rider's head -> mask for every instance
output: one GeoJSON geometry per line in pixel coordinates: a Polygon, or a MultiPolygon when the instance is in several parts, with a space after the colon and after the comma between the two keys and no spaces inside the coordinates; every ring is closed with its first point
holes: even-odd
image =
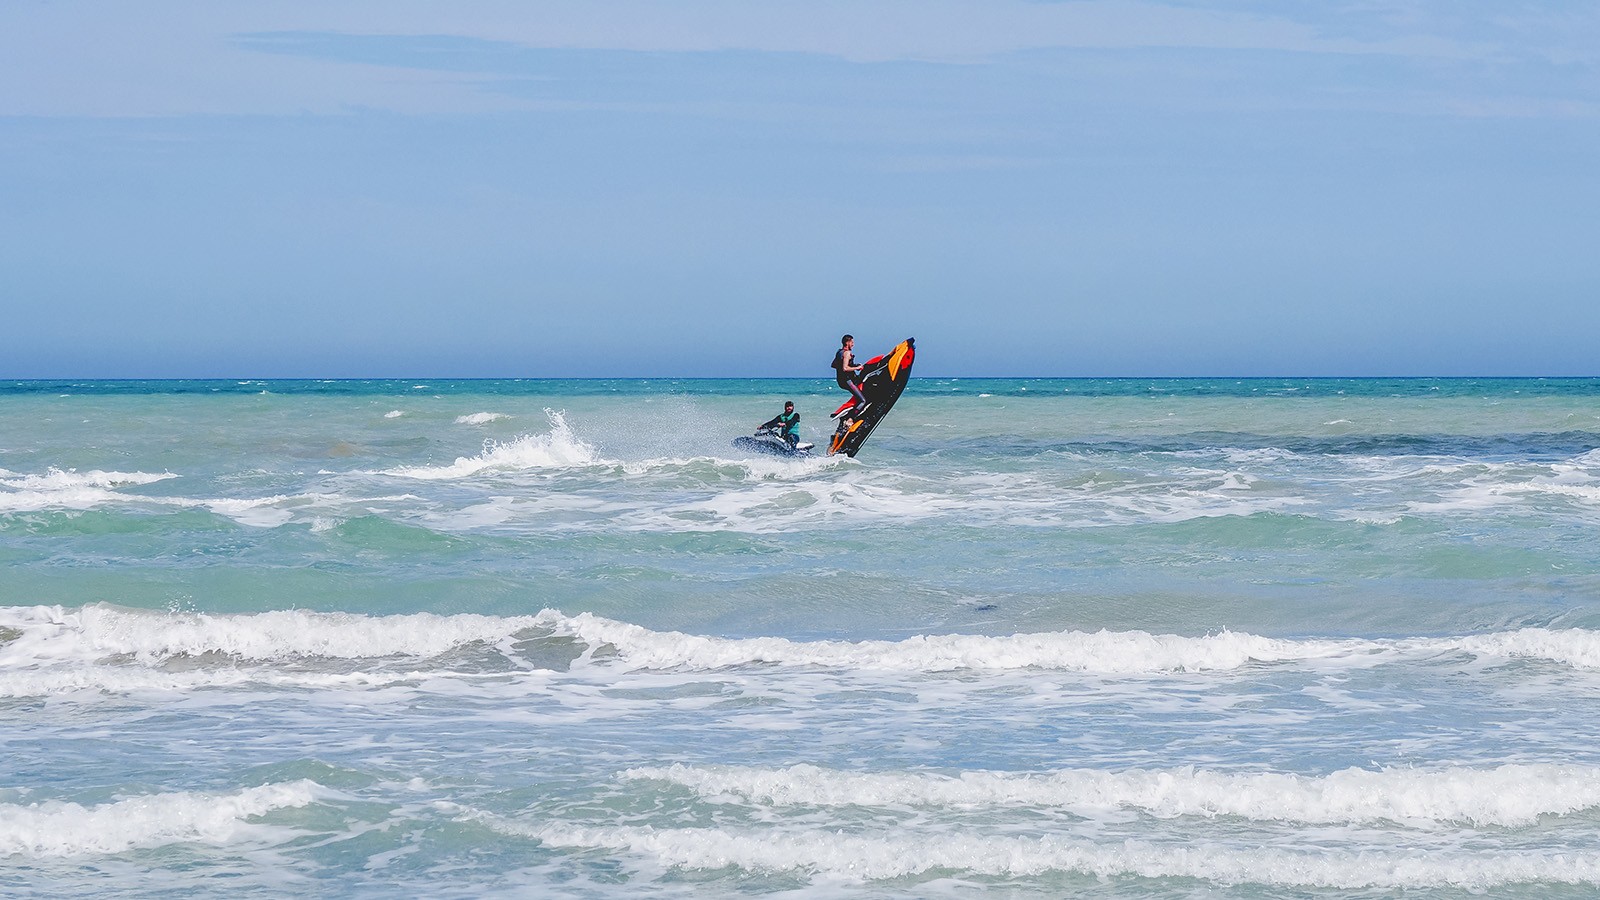
{"type": "Polygon", "coordinates": [[[785,411],[792,411],[794,407],[794,403],[791,401],[786,401],[784,405],[785,411]]]}
{"type": "Polygon", "coordinates": [[[853,341],[853,335],[845,334],[841,340],[841,345],[844,347],[849,347],[853,341]]]}

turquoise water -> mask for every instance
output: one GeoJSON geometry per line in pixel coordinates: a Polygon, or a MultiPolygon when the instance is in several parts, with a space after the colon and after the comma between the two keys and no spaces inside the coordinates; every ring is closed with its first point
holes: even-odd
{"type": "Polygon", "coordinates": [[[0,847],[0,889],[11,893],[160,895],[191,889],[237,895],[922,896],[1099,894],[1112,897],[1592,896],[1600,885],[1600,548],[1600,379],[949,379],[919,378],[855,460],[747,457],[729,443],[795,399],[805,439],[823,444],[842,391],[816,380],[0,382],[0,847]]]}

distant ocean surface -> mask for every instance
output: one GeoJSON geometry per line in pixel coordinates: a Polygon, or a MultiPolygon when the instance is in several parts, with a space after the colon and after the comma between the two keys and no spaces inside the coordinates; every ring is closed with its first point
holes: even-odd
{"type": "Polygon", "coordinates": [[[1600,881],[1600,379],[942,379],[917,377],[856,460],[752,457],[729,444],[795,400],[805,439],[824,445],[842,391],[820,380],[511,380],[0,382],[0,894],[12,896],[841,897],[1595,897],[1600,881]]]}

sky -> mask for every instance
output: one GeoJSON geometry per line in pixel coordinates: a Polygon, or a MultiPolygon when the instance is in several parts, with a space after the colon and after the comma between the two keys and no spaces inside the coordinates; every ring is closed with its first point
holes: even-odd
{"type": "Polygon", "coordinates": [[[921,373],[944,376],[1169,376],[1600,375],[1600,4],[1493,0],[1058,0],[641,0],[145,2],[6,0],[0,14],[0,378],[823,376],[844,331],[870,356],[915,335],[921,373]]]}

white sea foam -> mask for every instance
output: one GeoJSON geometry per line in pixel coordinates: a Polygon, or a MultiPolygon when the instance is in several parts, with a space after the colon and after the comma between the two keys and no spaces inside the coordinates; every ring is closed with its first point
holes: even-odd
{"type": "Polygon", "coordinates": [[[734,476],[745,482],[796,480],[845,464],[845,457],[809,456],[787,458],[772,456],[758,456],[745,459],[733,459],[710,456],[693,457],[660,457],[618,463],[624,473],[633,476],[713,471],[734,476]]]}
{"type": "Polygon", "coordinates": [[[277,809],[303,807],[316,801],[321,790],[314,782],[303,780],[259,786],[224,794],[178,792],[135,797],[90,807],[71,802],[49,801],[32,804],[0,804],[0,856],[57,857],[118,853],[133,849],[192,842],[226,845],[248,836],[258,828],[245,821],[277,809]]]}
{"type": "Polygon", "coordinates": [[[178,477],[170,472],[161,473],[125,472],[95,470],[80,472],[75,469],[63,469],[51,467],[43,474],[21,475],[6,471],[0,479],[0,484],[20,490],[45,492],[58,491],[71,491],[86,488],[110,489],[119,487],[141,485],[178,477]]]}
{"type": "Polygon", "coordinates": [[[1545,494],[1563,496],[1590,503],[1600,502],[1600,484],[1575,484],[1555,482],[1532,482],[1522,485],[1497,489],[1502,493],[1545,494]]]}
{"type": "Polygon", "coordinates": [[[14,491],[0,492],[0,512],[28,512],[45,509],[61,509],[86,510],[107,502],[112,502],[123,498],[114,492],[100,488],[81,487],[69,489],[46,491],[14,491]]]}
{"type": "MultiPolygon", "coordinates": [[[[847,518],[854,523],[887,519],[903,522],[931,517],[956,509],[962,501],[953,497],[914,494],[894,487],[847,481],[804,480],[819,467],[832,465],[831,461],[781,462],[736,464],[742,484],[717,491],[713,496],[670,505],[628,509],[605,519],[606,527],[643,531],[682,531],[686,529],[751,533],[775,533],[847,518]],[[787,471],[769,466],[795,466],[787,471]]],[[[969,510],[982,505],[968,500],[969,510]]]]}
{"type": "MultiPolygon", "coordinates": [[[[203,507],[245,525],[255,527],[277,527],[295,520],[297,510],[346,508],[351,504],[404,501],[417,499],[414,495],[406,494],[364,498],[328,493],[309,493],[293,495],[276,495],[254,498],[216,498],[212,499],[162,498],[152,500],[166,505],[186,507],[203,507]]],[[[323,517],[311,516],[308,521],[314,524],[323,517]]]]}
{"type": "Polygon", "coordinates": [[[1600,668],[1600,632],[1586,629],[1530,629],[1456,638],[1368,639],[1284,639],[1232,632],[1197,637],[1129,631],[1023,633],[1006,636],[962,635],[920,635],[899,641],[796,641],[774,637],[734,639],[656,631],[586,613],[571,617],[546,609],[535,617],[536,624],[579,639],[592,646],[613,646],[622,662],[632,667],[711,669],[754,664],[774,664],[885,671],[924,671],[1050,669],[1115,675],[1231,671],[1252,665],[1323,660],[1362,664],[1463,652],[1481,656],[1540,659],[1586,668],[1600,668]]]}
{"type": "MultiPolygon", "coordinates": [[[[1202,518],[1239,517],[1296,509],[1314,501],[1262,490],[1256,478],[1243,473],[1204,472],[1170,485],[1070,484],[1011,473],[970,474],[941,479],[920,478],[893,471],[863,470],[842,459],[773,460],[725,460],[707,457],[688,459],[656,459],[620,464],[627,475],[684,475],[719,484],[708,496],[670,497],[648,504],[625,499],[602,519],[569,520],[527,515],[518,520],[524,527],[593,528],[675,532],[684,530],[771,533],[887,520],[905,522],[945,518],[1026,527],[1088,527],[1151,522],[1173,523],[1202,518]]],[[[537,514],[547,498],[540,497],[524,511],[537,514]]]]}
{"type": "Polygon", "coordinates": [[[1258,479],[1240,472],[1229,472],[1224,478],[1222,483],[1216,488],[1220,490],[1227,490],[1231,491],[1251,489],[1258,479]]]}
{"type": "Polygon", "coordinates": [[[492,412],[479,412],[471,414],[459,416],[454,420],[454,424],[481,425],[509,418],[507,414],[492,412]]]}
{"type": "Polygon", "coordinates": [[[510,618],[467,614],[444,616],[425,613],[376,617],[344,613],[321,613],[293,610],[233,615],[146,612],[96,604],[69,611],[60,607],[0,607],[0,627],[18,632],[18,637],[0,647],[0,664],[52,660],[89,660],[114,655],[128,655],[149,663],[181,655],[218,653],[242,659],[261,660],[311,656],[324,658],[357,659],[393,656],[435,656],[471,642],[501,642],[526,629],[559,620],[559,613],[510,618]]]}
{"type": "Polygon", "coordinates": [[[578,438],[573,432],[563,413],[546,409],[552,431],[538,435],[523,435],[506,442],[485,440],[482,454],[472,457],[459,457],[449,466],[411,466],[392,469],[382,474],[428,480],[460,479],[488,471],[515,471],[583,467],[604,464],[594,447],[578,438]]]}
{"type": "Polygon", "coordinates": [[[278,506],[291,498],[283,495],[276,495],[262,498],[237,499],[226,498],[197,501],[195,505],[202,505],[214,512],[232,519],[244,525],[268,528],[281,526],[294,518],[292,512],[278,506]]]}
{"type": "Polygon", "coordinates": [[[648,857],[663,865],[699,870],[718,870],[733,866],[753,872],[804,872],[854,882],[919,876],[932,870],[951,870],[984,876],[1026,876],[1058,871],[1098,877],[1189,878],[1221,883],[1350,889],[1455,887],[1479,891],[1519,883],[1600,884],[1600,856],[1593,852],[1318,850],[1285,850],[1268,847],[1240,847],[1201,841],[1177,844],[1135,841],[1101,844],[1060,837],[993,836],[976,833],[898,834],[715,828],[582,827],[532,824],[477,814],[466,815],[499,831],[533,838],[553,848],[604,848],[648,857]]]}
{"type": "Polygon", "coordinates": [[[0,512],[24,512],[48,509],[86,510],[105,505],[131,505],[184,508],[205,508],[245,525],[260,527],[276,527],[294,520],[294,507],[337,507],[352,503],[386,502],[418,499],[410,494],[363,498],[330,493],[282,494],[250,498],[196,498],[172,496],[147,496],[123,493],[117,488],[146,484],[177,477],[174,473],[77,472],[72,470],[51,469],[47,474],[0,478],[0,484],[18,489],[0,492],[0,512]]]}
{"type": "Polygon", "coordinates": [[[406,414],[400,410],[393,410],[388,412],[383,416],[386,418],[399,418],[406,414]]]}
{"type": "Polygon", "coordinates": [[[1221,773],[1187,768],[1114,772],[1078,769],[1047,773],[963,772],[955,776],[932,773],[847,773],[803,765],[779,769],[740,767],[694,767],[677,764],[662,768],[635,768],[620,773],[625,780],[652,779],[679,784],[709,799],[732,795],[765,805],[974,807],[1001,806],[1063,808],[1076,811],[1135,809],[1163,818],[1182,816],[1236,816],[1249,819],[1307,823],[1406,822],[1465,822],[1480,826],[1524,826],[1545,815],[1563,815],[1600,806],[1600,767],[1570,765],[1507,765],[1491,768],[1344,770],[1320,777],[1270,773],[1221,773]]]}
{"type": "Polygon", "coordinates": [[[243,660],[323,658],[433,657],[476,642],[510,653],[512,644],[527,635],[573,637],[593,650],[610,649],[586,664],[644,669],[715,669],[754,665],[781,665],[869,671],[923,672],[1046,669],[1114,675],[1225,672],[1255,665],[1321,661],[1358,666],[1460,653],[1491,657],[1541,659],[1577,667],[1600,668],[1600,631],[1532,629],[1463,637],[1401,639],[1285,639],[1230,632],[1195,637],[1127,631],[1021,633],[1007,636],[963,635],[920,635],[897,641],[798,641],[777,637],[727,638],[661,631],[585,613],[570,617],[549,609],[527,616],[405,614],[384,616],[290,610],[248,614],[166,613],[95,604],[73,609],[56,606],[0,607],[0,628],[14,635],[0,646],[0,668],[129,657],[150,665],[181,655],[219,654],[243,660]]]}
{"type": "Polygon", "coordinates": [[[1435,499],[1410,501],[1408,510],[1423,513],[1478,512],[1522,504],[1536,504],[1546,497],[1564,497],[1586,506],[1600,502],[1600,480],[1579,457],[1572,461],[1554,464],[1465,462],[1453,465],[1430,465],[1421,470],[1420,474],[1454,479],[1454,483],[1439,492],[1435,499]]]}
{"type": "Polygon", "coordinates": [[[1229,632],[1205,637],[1154,635],[1143,632],[1053,632],[996,637],[967,635],[921,635],[901,641],[795,641],[773,637],[729,639],[655,631],[585,613],[560,621],[556,629],[592,644],[612,645],[626,664],[641,668],[719,668],[760,663],[896,671],[1045,668],[1120,674],[1233,670],[1249,664],[1345,656],[1374,649],[1374,643],[1359,641],[1290,641],[1229,632]]]}
{"type": "Polygon", "coordinates": [[[148,693],[168,693],[185,694],[221,688],[262,689],[352,690],[369,691],[396,686],[414,686],[444,682],[502,682],[513,679],[523,683],[546,677],[543,671],[526,671],[513,674],[429,670],[335,673],[280,671],[269,668],[227,667],[174,672],[129,666],[83,664],[79,665],[16,669],[0,667],[0,698],[47,697],[57,699],[86,695],[122,695],[148,693]]]}
{"type": "Polygon", "coordinates": [[[1560,629],[1526,628],[1514,631],[1464,637],[1456,642],[1462,650],[1482,656],[1549,660],[1580,668],[1600,668],[1600,632],[1586,629],[1560,629]]]}
{"type": "Polygon", "coordinates": [[[26,512],[47,509],[87,510],[108,502],[124,500],[137,501],[147,499],[117,493],[116,488],[141,485],[176,477],[173,473],[124,472],[93,470],[85,472],[52,467],[42,474],[22,474],[6,471],[0,479],[0,485],[12,490],[0,491],[0,512],[26,512]]]}
{"type": "MultiPolygon", "coordinates": [[[[1298,458],[1299,454],[1280,448],[1256,448],[1252,449],[1230,448],[1224,451],[1226,460],[1232,464],[1271,464],[1298,458]]],[[[1195,456],[1200,457],[1208,457],[1213,455],[1215,451],[1203,450],[1201,451],[1179,451],[1173,455],[1181,457],[1195,456]]]]}

